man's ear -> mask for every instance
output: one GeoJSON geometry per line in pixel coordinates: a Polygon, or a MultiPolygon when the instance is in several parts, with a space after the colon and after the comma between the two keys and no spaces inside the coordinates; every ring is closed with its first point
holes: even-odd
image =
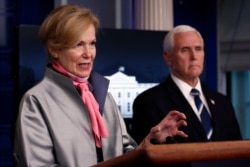
{"type": "Polygon", "coordinates": [[[163,53],[163,58],[166,64],[169,64],[167,65],[171,67],[172,63],[172,60],[169,52],[165,51],[163,53]]]}

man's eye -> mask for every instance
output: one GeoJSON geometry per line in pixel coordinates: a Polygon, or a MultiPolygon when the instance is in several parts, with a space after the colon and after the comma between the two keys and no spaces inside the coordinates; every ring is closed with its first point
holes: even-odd
{"type": "Polygon", "coordinates": [[[92,44],[90,45],[95,46],[96,45],[96,41],[94,41],[90,43],[92,44]]]}
{"type": "Polygon", "coordinates": [[[202,49],[202,47],[196,47],[197,52],[198,51],[201,51],[202,49]]]}
{"type": "Polygon", "coordinates": [[[184,48],[183,47],[182,52],[187,52],[188,50],[188,48],[184,48]]]}

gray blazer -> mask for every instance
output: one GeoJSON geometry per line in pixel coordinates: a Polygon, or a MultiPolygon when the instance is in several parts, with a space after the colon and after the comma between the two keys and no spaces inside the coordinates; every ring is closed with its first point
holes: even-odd
{"type": "MultiPolygon", "coordinates": [[[[81,167],[93,165],[97,163],[96,146],[93,138],[91,125],[87,109],[82,101],[80,96],[70,79],[52,70],[48,65],[45,72],[44,78],[36,85],[25,93],[20,103],[19,115],[17,121],[14,152],[15,162],[17,166],[30,166],[35,167],[44,166],[48,167],[53,166],[76,167],[81,167]]],[[[89,80],[92,85],[93,93],[99,103],[101,112],[109,132],[109,137],[102,140],[103,158],[106,160],[120,155],[130,150],[133,150],[137,145],[127,132],[125,124],[120,112],[112,96],[107,92],[109,81],[98,73],[92,72],[91,76],[89,80]]]]}

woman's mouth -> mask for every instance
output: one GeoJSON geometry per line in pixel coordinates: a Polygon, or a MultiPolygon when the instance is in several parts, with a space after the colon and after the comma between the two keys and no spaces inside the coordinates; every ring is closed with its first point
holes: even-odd
{"type": "Polygon", "coordinates": [[[79,67],[86,70],[90,68],[91,67],[91,63],[79,63],[79,65],[78,63],[79,67]]]}

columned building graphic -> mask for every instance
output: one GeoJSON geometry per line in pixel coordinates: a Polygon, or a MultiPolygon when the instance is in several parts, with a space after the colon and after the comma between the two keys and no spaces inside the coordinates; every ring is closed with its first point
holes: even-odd
{"type": "Polygon", "coordinates": [[[117,72],[110,76],[106,76],[110,81],[109,90],[117,104],[122,114],[123,118],[132,118],[133,113],[132,106],[133,102],[137,95],[144,91],[144,90],[148,89],[153,86],[154,86],[159,83],[138,83],[135,76],[129,76],[124,73],[124,68],[120,67],[118,72],[117,72]]]}

